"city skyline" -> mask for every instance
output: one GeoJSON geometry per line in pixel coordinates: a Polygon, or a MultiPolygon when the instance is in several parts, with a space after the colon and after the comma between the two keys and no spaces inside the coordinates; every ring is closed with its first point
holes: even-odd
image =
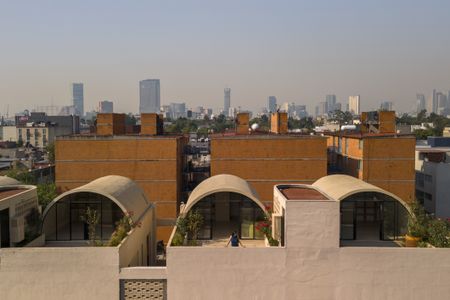
{"type": "Polygon", "coordinates": [[[450,3],[441,1],[407,1],[363,3],[354,1],[326,2],[269,3],[232,1],[225,7],[202,1],[188,1],[181,3],[120,3],[106,6],[104,1],[78,2],[69,7],[65,4],[44,1],[37,3],[5,3],[0,14],[0,26],[14,30],[2,32],[4,58],[0,70],[0,113],[5,115],[8,105],[10,114],[24,109],[42,105],[71,105],[68,85],[72,82],[83,82],[85,86],[85,111],[93,110],[101,99],[112,99],[118,112],[139,111],[139,90],[136,83],[145,78],[159,78],[163,84],[161,88],[161,104],[168,104],[182,98],[189,106],[206,105],[218,110],[223,105],[223,88],[229,85],[233,90],[233,106],[257,111],[265,106],[268,95],[276,95],[279,102],[293,102],[306,105],[310,113],[326,94],[336,94],[338,102],[344,103],[350,94],[363,96],[362,110],[378,108],[381,101],[388,99],[401,111],[414,111],[417,93],[424,93],[428,97],[433,89],[445,91],[450,90],[450,39],[446,20],[450,3]],[[25,90],[21,82],[31,82],[25,90]],[[149,10],[152,18],[144,17],[149,10]]]}

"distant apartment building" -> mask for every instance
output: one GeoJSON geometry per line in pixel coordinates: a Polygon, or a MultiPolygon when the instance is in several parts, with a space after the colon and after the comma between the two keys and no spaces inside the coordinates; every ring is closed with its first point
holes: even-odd
{"type": "Polygon", "coordinates": [[[408,135],[397,135],[395,124],[395,112],[379,112],[363,113],[361,117],[361,122],[360,129],[356,131],[342,131],[334,133],[328,133],[329,169],[329,173],[344,173],[355,177],[386,190],[401,198],[406,202],[411,203],[415,197],[414,181],[415,176],[414,171],[414,159],[415,137],[408,135]]]}
{"type": "Polygon", "coordinates": [[[139,85],[140,89],[140,100],[139,113],[160,113],[160,79],[148,79],[140,81],[139,85]]]}
{"type": "Polygon", "coordinates": [[[319,136],[303,136],[287,134],[287,115],[283,113],[274,113],[272,117],[272,134],[222,135],[215,135],[211,137],[211,176],[222,174],[229,174],[238,176],[249,182],[264,202],[270,203],[274,184],[283,183],[311,183],[321,177],[325,176],[327,172],[326,143],[326,138],[319,136]]]}
{"type": "Polygon", "coordinates": [[[80,125],[79,116],[72,115],[70,116],[48,116],[44,113],[37,112],[33,112],[28,116],[16,116],[16,126],[17,142],[27,145],[26,144],[39,148],[43,148],[55,141],[56,137],[81,133],[80,132],[80,125]]]}
{"type": "Polygon", "coordinates": [[[277,108],[277,100],[275,96],[269,96],[268,98],[268,102],[267,109],[269,113],[271,113],[276,112],[277,108]]]}
{"type": "Polygon", "coordinates": [[[223,109],[225,116],[229,116],[230,107],[231,103],[231,89],[229,88],[225,88],[224,91],[224,105],[223,109]]]}
{"type": "Polygon", "coordinates": [[[350,95],[348,104],[349,106],[348,111],[352,113],[354,115],[359,115],[360,113],[360,95],[356,95],[358,96],[351,96],[350,95]]]}
{"type": "Polygon", "coordinates": [[[429,137],[426,146],[416,146],[415,166],[416,178],[416,198],[424,207],[427,212],[433,214],[437,217],[446,219],[450,217],[450,201],[449,197],[450,193],[450,137],[429,137]]]}
{"type": "Polygon", "coordinates": [[[16,126],[0,126],[0,141],[4,141],[15,142],[17,141],[17,137],[16,126]]]}
{"type": "Polygon", "coordinates": [[[106,100],[104,101],[100,101],[98,107],[98,112],[101,113],[113,113],[114,111],[113,106],[113,102],[111,101],[106,100]]]}
{"type": "Polygon", "coordinates": [[[75,109],[75,111],[76,115],[80,116],[84,116],[84,88],[83,83],[73,83],[72,86],[72,102],[75,109]]]}
{"type": "Polygon", "coordinates": [[[417,100],[416,105],[416,112],[419,113],[424,110],[426,110],[426,99],[424,94],[417,94],[416,97],[417,100]]]}
{"type": "Polygon", "coordinates": [[[170,136],[162,135],[162,121],[157,114],[141,114],[141,130],[140,134],[127,135],[125,127],[125,114],[97,114],[97,133],[89,135],[76,135],[58,138],[55,145],[56,167],[55,174],[57,187],[63,192],[80,186],[100,177],[110,175],[121,175],[136,181],[145,193],[146,197],[156,204],[156,217],[160,220],[157,232],[159,239],[168,240],[172,224],[177,216],[177,212],[183,196],[183,187],[182,174],[184,166],[184,158],[183,154],[185,139],[181,136],[170,136]]]}

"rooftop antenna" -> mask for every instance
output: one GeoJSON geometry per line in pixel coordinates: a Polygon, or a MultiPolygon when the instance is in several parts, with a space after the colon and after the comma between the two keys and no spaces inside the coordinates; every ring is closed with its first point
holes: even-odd
{"type": "Polygon", "coordinates": [[[8,120],[9,118],[9,104],[7,104],[7,111],[6,116],[8,120]]]}

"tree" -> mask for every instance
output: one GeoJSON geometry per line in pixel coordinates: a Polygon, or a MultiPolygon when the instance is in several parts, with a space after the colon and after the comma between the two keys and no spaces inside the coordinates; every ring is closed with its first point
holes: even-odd
{"type": "Polygon", "coordinates": [[[96,226],[98,225],[100,218],[100,216],[97,211],[98,210],[92,209],[88,206],[84,216],[81,216],[81,220],[87,224],[88,226],[88,236],[90,245],[92,246],[96,245],[96,226]]]}
{"type": "Polygon", "coordinates": [[[40,205],[44,208],[52,201],[58,196],[56,185],[53,183],[45,183],[43,184],[38,184],[37,187],[38,200],[39,204],[40,205]]]}
{"type": "Polygon", "coordinates": [[[29,170],[23,170],[23,171],[16,169],[12,169],[8,171],[7,170],[6,176],[13,178],[25,184],[32,184],[35,182],[34,177],[27,171],[29,170]]]}
{"type": "Polygon", "coordinates": [[[55,147],[54,143],[49,143],[45,148],[45,149],[47,153],[49,162],[52,164],[56,163],[55,162],[55,147]]]}
{"type": "Polygon", "coordinates": [[[187,216],[187,228],[193,240],[196,241],[198,236],[198,232],[200,231],[201,227],[203,224],[203,216],[199,213],[198,209],[193,211],[189,211],[188,215],[187,216]]]}
{"type": "Polygon", "coordinates": [[[128,125],[132,126],[136,125],[137,121],[135,117],[132,113],[128,113],[125,118],[125,124],[128,125]]]}

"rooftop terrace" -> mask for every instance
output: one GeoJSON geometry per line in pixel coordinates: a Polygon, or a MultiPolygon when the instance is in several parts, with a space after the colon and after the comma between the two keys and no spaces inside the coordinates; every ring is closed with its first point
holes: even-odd
{"type": "Polygon", "coordinates": [[[280,187],[280,189],[281,193],[285,196],[287,200],[301,201],[302,200],[329,200],[327,197],[320,192],[314,189],[301,186],[296,186],[292,186],[280,187]]]}
{"type": "Polygon", "coordinates": [[[8,197],[16,195],[22,193],[24,191],[26,191],[26,189],[22,188],[10,188],[12,189],[0,190],[0,200],[2,200],[8,198],[8,197]]]}

